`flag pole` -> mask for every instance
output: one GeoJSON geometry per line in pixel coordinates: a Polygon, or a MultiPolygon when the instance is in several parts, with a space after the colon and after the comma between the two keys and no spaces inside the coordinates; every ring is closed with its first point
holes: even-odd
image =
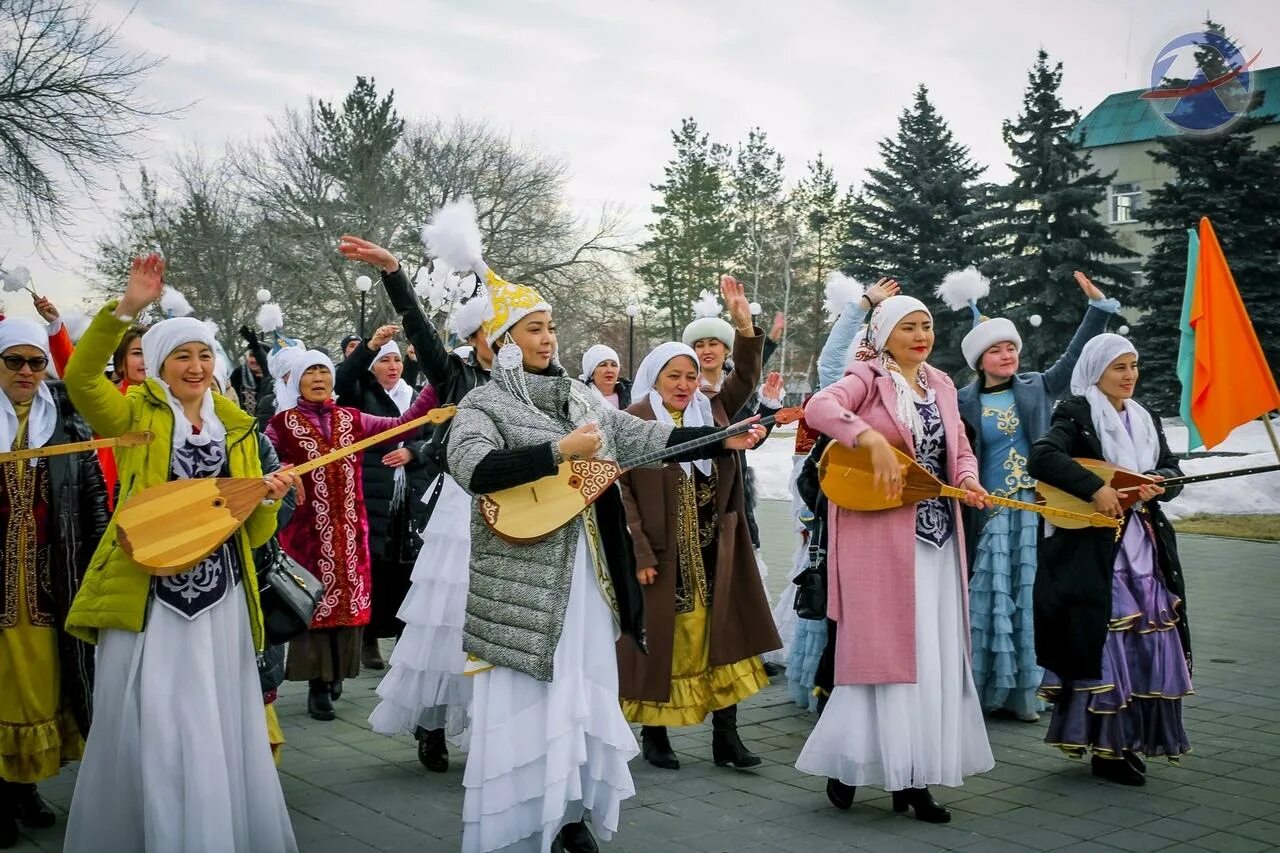
{"type": "Polygon", "coordinates": [[[1271,423],[1271,412],[1266,412],[1259,418],[1264,424],[1278,461],[1280,461],[1280,440],[1277,439],[1277,435],[1271,423]]]}

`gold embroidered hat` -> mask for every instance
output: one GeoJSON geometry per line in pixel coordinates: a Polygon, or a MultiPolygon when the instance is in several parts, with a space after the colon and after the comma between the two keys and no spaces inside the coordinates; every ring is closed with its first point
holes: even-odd
{"type": "Polygon", "coordinates": [[[530,286],[506,282],[489,268],[486,278],[486,286],[492,306],[492,314],[484,322],[482,327],[488,342],[492,346],[509,330],[522,319],[532,313],[540,311],[552,312],[551,306],[535,289],[530,286]]]}

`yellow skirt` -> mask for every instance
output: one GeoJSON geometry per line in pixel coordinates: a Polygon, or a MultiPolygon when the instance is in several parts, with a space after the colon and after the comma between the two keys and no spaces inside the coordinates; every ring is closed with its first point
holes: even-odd
{"type": "Polygon", "coordinates": [[[61,707],[60,674],[56,628],[30,625],[25,607],[20,606],[17,627],[0,629],[0,777],[10,782],[33,783],[56,776],[64,762],[80,759],[83,752],[84,742],[72,713],[61,707]]]}
{"type": "Polygon", "coordinates": [[[277,768],[281,766],[282,755],[282,749],[286,742],[274,704],[265,705],[267,732],[273,760],[277,768]]]}
{"type": "Polygon", "coordinates": [[[753,695],[769,683],[760,658],[753,657],[730,664],[713,667],[709,665],[710,632],[708,611],[700,602],[690,613],[676,614],[673,640],[671,689],[668,702],[621,699],[624,716],[631,722],[654,726],[690,726],[702,722],[709,713],[735,704],[753,695]]]}

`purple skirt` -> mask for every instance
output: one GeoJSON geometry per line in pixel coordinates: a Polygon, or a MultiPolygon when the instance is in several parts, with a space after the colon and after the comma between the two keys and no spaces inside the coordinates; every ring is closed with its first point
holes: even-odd
{"type": "Polygon", "coordinates": [[[1178,600],[1156,576],[1156,552],[1153,534],[1141,514],[1134,514],[1125,528],[1113,573],[1111,619],[1102,652],[1101,679],[1063,683],[1056,674],[1046,671],[1039,694],[1053,705],[1046,741],[1077,757],[1089,750],[1101,756],[1119,758],[1124,750],[1150,756],[1164,755],[1173,761],[1190,749],[1182,719],[1182,698],[1194,692],[1180,635],[1176,629],[1178,600]]]}

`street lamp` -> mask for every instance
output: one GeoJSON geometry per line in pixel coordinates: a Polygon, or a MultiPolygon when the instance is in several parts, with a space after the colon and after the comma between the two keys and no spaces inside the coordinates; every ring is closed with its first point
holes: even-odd
{"type": "Polygon", "coordinates": [[[359,333],[362,340],[366,339],[365,321],[367,293],[371,290],[373,283],[371,278],[366,275],[361,275],[355,279],[355,286],[360,293],[361,299],[359,333]]]}
{"type": "Polygon", "coordinates": [[[628,323],[629,329],[628,336],[629,340],[628,347],[628,369],[632,379],[634,376],[634,318],[640,313],[640,306],[636,301],[634,295],[629,297],[628,302],[625,308],[625,312],[628,317],[628,323]]]}

